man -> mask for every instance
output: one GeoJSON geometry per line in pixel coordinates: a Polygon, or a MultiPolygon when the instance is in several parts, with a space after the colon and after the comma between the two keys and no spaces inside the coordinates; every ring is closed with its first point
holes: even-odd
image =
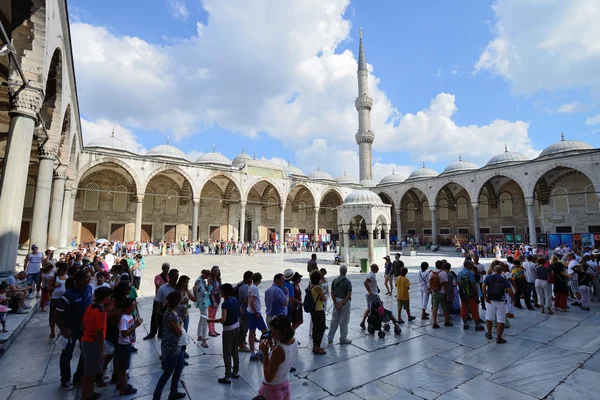
{"type": "Polygon", "coordinates": [[[109,251],[104,257],[107,264],[109,268],[113,266],[115,261],[115,256],[109,251]]]}
{"type": "Polygon", "coordinates": [[[473,270],[476,268],[472,260],[464,260],[463,267],[458,274],[458,284],[460,288],[461,306],[460,314],[463,321],[463,329],[465,330],[469,329],[468,320],[469,311],[470,312],[475,323],[475,331],[482,331],[484,328],[480,325],[480,321],[478,299],[478,286],[475,280],[475,276],[473,270]]]}
{"type": "Polygon", "coordinates": [[[448,275],[444,270],[445,261],[439,260],[436,263],[436,271],[431,271],[429,278],[429,287],[432,299],[432,312],[433,328],[437,330],[440,326],[437,324],[438,308],[441,307],[443,312],[445,323],[444,321],[444,326],[449,327],[454,325],[450,321],[449,310],[449,306],[452,302],[451,293],[449,285],[448,275]]]}
{"type": "MultiPolygon", "coordinates": [[[[163,328],[162,319],[164,315],[164,309],[167,302],[166,298],[175,288],[177,281],[179,277],[179,273],[177,269],[170,269],[168,272],[168,283],[160,286],[154,299],[153,306],[153,310],[151,320],[151,329],[148,335],[143,338],[143,340],[153,339],[156,335],[158,331],[158,337],[162,339],[162,330],[163,328]]],[[[169,263],[165,263],[162,267],[164,272],[169,263]]]]}
{"type": "Polygon", "coordinates": [[[65,390],[69,390],[80,384],[83,373],[83,359],[81,353],[80,355],[75,374],[73,376],[73,383],[71,383],[71,368],[70,364],[77,341],[80,341],[82,336],[81,323],[86,309],[92,302],[92,290],[90,284],[90,276],[85,272],[80,270],[75,273],[74,278],[74,286],[66,292],[58,302],[56,308],[55,321],[61,332],[64,341],[66,341],[60,357],[60,369],[61,381],[60,386],[65,390]]]}
{"type": "Polygon", "coordinates": [[[247,310],[248,304],[248,292],[249,288],[252,283],[253,271],[246,271],[243,276],[243,281],[237,284],[237,298],[240,310],[239,313],[240,330],[239,341],[239,351],[244,352],[249,352],[250,350],[248,346],[247,347],[246,337],[248,330],[248,314],[247,310]]]}
{"type": "Polygon", "coordinates": [[[396,253],[395,255],[395,259],[393,263],[393,267],[394,281],[395,283],[395,279],[400,276],[400,272],[403,267],[404,267],[404,263],[400,260],[401,255],[400,253],[396,253]]]}
{"type": "Polygon", "coordinates": [[[29,312],[26,309],[32,308],[25,304],[25,300],[28,295],[28,288],[22,288],[18,287],[17,282],[25,280],[27,278],[27,274],[25,271],[21,271],[13,275],[8,276],[6,280],[8,286],[7,289],[7,297],[11,299],[11,307],[17,310],[16,312],[19,314],[26,314],[29,312]]]}
{"type": "Polygon", "coordinates": [[[267,328],[260,312],[261,308],[260,295],[258,287],[262,280],[262,275],[259,273],[254,273],[252,279],[252,284],[249,288],[248,293],[248,308],[247,306],[249,331],[248,340],[251,354],[250,361],[260,361],[262,358],[262,353],[256,354],[255,351],[255,332],[258,328],[262,333],[266,332],[267,328]]]}
{"type": "Polygon", "coordinates": [[[348,327],[351,307],[350,304],[352,293],[352,284],[346,276],[347,272],[347,267],[343,264],[339,269],[339,276],[333,280],[330,294],[334,304],[330,325],[330,329],[328,335],[328,342],[329,344],[333,343],[334,337],[339,325],[340,331],[340,344],[349,344],[353,342],[349,339],[347,339],[348,331],[348,327]]]}
{"type": "Polygon", "coordinates": [[[274,277],[272,286],[265,291],[266,319],[266,325],[269,326],[270,321],[277,315],[282,314],[287,315],[287,310],[289,295],[288,289],[284,287],[284,275],[278,272],[274,277]]]}
{"type": "Polygon", "coordinates": [[[386,288],[386,295],[392,295],[394,282],[393,281],[393,269],[392,271],[393,265],[391,261],[390,262],[390,258],[387,254],[384,258],[385,262],[384,269],[384,284],[386,288]]]}
{"type": "MultiPolygon", "coordinates": [[[[150,331],[148,335],[143,338],[143,340],[151,339],[155,337],[159,328],[158,312],[163,305],[153,300],[153,302],[151,318],[150,323],[150,331]]],[[[161,269],[162,270],[161,274],[156,275],[154,279],[155,289],[155,299],[160,287],[161,287],[169,282],[169,276],[170,264],[166,262],[162,264],[161,269]]]]}
{"type": "Polygon", "coordinates": [[[292,279],[295,273],[292,269],[286,269],[283,274],[284,278],[284,288],[287,289],[288,297],[288,303],[286,315],[290,316],[292,311],[296,304],[294,287],[293,286],[292,279]]]}
{"type": "Polygon", "coordinates": [[[24,261],[24,269],[27,273],[27,285],[30,286],[28,299],[33,299],[33,283],[35,283],[36,297],[41,297],[40,276],[40,272],[44,255],[38,251],[38,246],[34,243],[31,248],[32,252],[27,255],[24,261]]]}
{"type": "Polygon", "coordinates": [[[483,281],[486,274],[486,269],[484,265],[480,263],[480,259],[478,255],[473,256],[473,262],[474,266],[473,273],[479,275],[479,281],[476,280],[478,287],[478,292],[482,309],[484,310],[486,309],[485,302],[483,298],[482,289],[481,289],[483,281]]]}
{"type": "Polygon", "coordinates": [[[311,256],[311,258],[308,262],[307,266],[307,270],[309,274],[314,270],[318,270],[319,269],[317,263],[317,255],[313,253],[311,256]]]}
{"type": "Polygon", "coordinates": [[[54,257],[54,252],[57,250],[53,247],[49,247],[45,252],[45,255],[43,259],[42,264],[45,265],[48,263],[53,264],[51,265],[55,266],[57,261],[54,257]]]}
{"type": "Polygon", "coordinates": [[[537,303],[537,293],[535,289],[536,271],[536,263],[533,262],[533,257],[530,253],[527,257],[527,261],[524,262],[522,266],[525,271],[525,277],[527,282],[528,288],[526,295],[526,297],[532,300],[535,308],[539,308],[539,305],[537,303]]]}
{"type": "Polygon", "coordinates": [[[565,260],[568,266],[568,272],[570,279],[568,283],[571,290],[576,297],[576,301],[570,304],[574,306],[580,307],[581,293],[579,292],[578,275],[576,271],[579,264],[575,258],[573,253],[569,252],[565,254],[565,260]]]}
{"type": "Polygon", "coordinates": [[[512,300],[514,300],[512,289],[508,280],[502,276],[502,266],[496,265],[493,270],[493,274],[485,277],[482,289],[484,294],[485,303],[487,303],[486,316],[486,326],[487,330],[485,335],[488,339],[492,339],[492,329],[494,318],[497,322],[497,337],[496,342],[500,344],[507,342],[502,337],[506,320],[506,307],[505,292],[509,294],[512,300]]]}
{"type": "Polygon", "coordinates": [[[378,272],[379,268],[377,264],[371,264],[370,271],[367,275],[365,280],[363,284],[367,291],[366,297],[367,307],[363,315],[362,323],[360,323],[360,328],[365,329],[366,328],[365,323],[374,301],[378,300],[378,288],[376,278],[376,273],[378,272]]]}

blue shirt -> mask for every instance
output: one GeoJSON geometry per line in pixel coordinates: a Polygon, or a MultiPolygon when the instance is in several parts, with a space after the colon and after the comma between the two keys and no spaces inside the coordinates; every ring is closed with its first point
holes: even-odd
{"type": "Polygon", "coordinates": [[[77,290],[76,288],[72,288],[66,291],[62,297],[58,302],[56,310],[63,313],[65,327],[71,331],[80,332],[81,330],[81,324],[86,308],[92,304],[92,289],[89,284],[83,291],[77,290]]]}
{"type": "Polygon", "coordinates": [[[458,275],[458,281],[459,281],[465,276],[467,276],[470,283],[471,282],[475,282],[475,277],[473,273],[469,270],[463,267],[459,272],[458,275]]]}
{"type": "Polygon", "coordinates": [[[270,288],[265,291],[266,314],[270,316],[275,316],[281,314],[287,315],[287,297],[282,289],[275,284],[273,284],[270,288]]]}

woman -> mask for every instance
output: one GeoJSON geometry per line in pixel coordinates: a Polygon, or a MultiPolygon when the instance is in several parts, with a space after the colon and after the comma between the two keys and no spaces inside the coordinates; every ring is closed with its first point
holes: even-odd
{"type": "Polygon", "coordinates": [[[121,270],[121,266],[120,264],[116,264],[111,267],[110,274],[109,285],[111,289],[113,289],[118,285],[120,281],[121,270]]]}
{"type": "MultiPolygon", "coordinates": [[[[189,308],[191,308],[190,300],[196,303],[196,294],[189,290],[189,282],[190,278],[186,275],[182,275],[179,279],[175,287],[175,291],[179,292],[181,296],[181,300],[180,304],[178,308],[179,315],[183,322],[183,326],[186,333],[189,327],[189,308]]],[[[189,358],[189,354],[186,352],[186,348],[185,344],[182,348],[184,354],[184,358],[189,358]]]]}
{"type": "Polygon", "coordinates": [[[177,392],[178,384],[184,364],[184,355],[180,343],[180,338],[183,333],[182,328],[183,322],[179,316],[177,310],[181,301],[181,295],[176,289],[166,297],[168,310],[165,313],[163,320],[163,336],[161,342],[161,355],[163,367],[163,372],[157,383],[153,396],[153,400],[159,400],[167,382],[171,377],[171,385],[169,399],[181,399],[186,397],[186,392],[177,392]]]}
{"type": "MultiPolygon", "coordinates": [[[[503,273],[504,278],[508,280],[514,293],[515,291],[515,287],[512,274],[507,263],[502,263],[503,273]]],[[[514,318],[514,306],[513,302],[508,293],[505,293],[505,298],[507,310],[506,317],[509,318],[514,318]]],[[[508,259],[512,261],[512,257],[508,259]]]]}
{"type": "Polygon", "coordinates": [[[300,288],[300,284],[302,276],[296,271],[292,278],[292,282],[294,291],[294,296],[295,304],[290,308],[290,313],[292,324],[293,329],[296,330],[303,322],[302,296],[302,289],[300,288]]]}
{"type": "MultiPolygon", "coordinates": [[[[289,372],[297,357],[298,353],[298,344],[294,337],[294,330],[291,325],[289,320],[286,316],[278,315],[273,318],[270,323],[270,327],[273,339],[261,341],[259,348],[263,355],[263,370],[264,376],[258,394],[268,400],[286,400],[291,399],[291,394],[289,378],[289,372]]],[[[313,273],[319,273],[319,271],[313,271],[313,273]]],[[[317,282],[315,287],[319,287],[317,282]]]]}
{"type": "Polygon", "coordinates": [[[68,269],[68,264],[64,262],[57,262],[56,266],[57,270],[54,275],[50,280],[48,288],[50,296],[50,306],[49,319],[50,333],[49,338],[55,338],[55,321],[54,319],[56,311],[56,306],[66,291],[65,283],[68,277],[67,271],[68,269]]]}
{"type": "Polygon", "coordinates": [[[206,280],[210,277],[211,271],[202,269],[200,277],[196,281],[194,288],[194,292],[196,293],[196,307],[200,310],[200,315],[197,332],[198,332],[198,341],[200,342],[200,346],[204,348],[208,348],[207,339],[208,341],[208,309],[210,305],[210,298],[211,288],[206,280]]]}
{"type": "Polygon", "coordinates": [[[536,270],[536,277],[535,286],[541,313],[545,313],[547,309],[548,314],[553,314],[552,309],[552,286],[550,282],[554,280],[554,275],[548,266],[546,266],[546,259],[540,258],[538,261],[538,266],[536,270]]]}
{"type": "Polygon", "coordinates": [[[557,310],[559,309],[564,312],[567,312],[569,308],[567,305],[569,287],[568,286],[568,282],[570,278],[563,263],[559,262],[558,257],[552,256],[552,262],[550,268],[554,275],[554,285],[553,289],[554,295],[554,309],[557,310]]]}
{"type": "MultiPolygon", "coordinates": [[[[213,266],[211,270],[211,275],[209,281],[209,285],[211,289],[210,296],[210,306],[208,310],[208,315],[209,319],[215,319],[221,300],[220,290],[221,286],[221,277],[220,270],[218,266],[213,266]]],[[[208,323],[209,336],[216,337],[220,335],[219,333],[215,331],[215,323],[208,323]]]]}
{"type": "Polygon", "coordinates": [[[141,254],[137,254],[134,259],[134,263],[131,269],[132,281],[133,286],[139,291],[142,274],[143,262],[143,258],[141,254]]]}
{"type": "Polygon", "coordinates": [[[514,298],[516,308],[522,309],[521,300],[521,296],[523,296],[525,301],[526,306],[528,310],[535,310],[531,305],[529,296],[527,296],[528,290],[528,286],[527,281],[525,275],[525,271],[521,264],[521,261],[515,259],[514,263],[513,268],[511,272],[516,290],[514,298]]]}
{"type": "Polygon", "coordinates": [[[312,296],[315,307],[311,314],[311,318],[313,326],[312,332],[313,344],[313,354],[322,355],[326,354],[326,351],[320,347],[326,326],[324,304],[326,297],[320,284],[321,282],[321,274],[319,270],[313,270],[310,274],[310,284],[309,288],[312,296]]]}

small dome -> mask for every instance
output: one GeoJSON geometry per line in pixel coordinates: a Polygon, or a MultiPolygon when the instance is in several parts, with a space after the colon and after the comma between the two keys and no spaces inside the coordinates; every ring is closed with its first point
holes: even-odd
{"type": "Polygon", "coordinates": [[[213,146],[213,152],[204,154],[197,159],[196,162],[197,164],[212,165],[222,166],[229,167],[232,165],[231,161],[226,157],[220,153],[216,152],[216,150],[213,146]]]}
{"type": "Polygon", "coordinates": [[[252,157],[244,152],[242,149],[242,153],[236,156],[233,161],[233,166],[237,168],[242,168],[245,166],[246,162],[252,160],[252,157]]]}
{"type": "Polygon", "coordinates": [[[420,179],[437,177],[439,175],[438,172],[432,169],[428,168],[426,168],[424,163],[423,162],[423,167],[412,172],[407,179],[407,181],[410,180],[415,180],[420,179]]]}
{"type": "Polygon", "coordinates": [[[487,162],[486,166],[490,166],[495,165],[513,163],[511,164],[523,162],[530,160],[526,156],[520,153],[516,152],[508,151],[505,145],[505,152],[501,154],[497,155],[493,157],[487,162]]]}
{"type": "Polygon", "coordinates": [[[122,151],[131,152],[128,143],[121,139],[116,137],[113,130],[112,134],[109,136],[102,137],[95,139],[88,143],[85,147],[90,147],[116,151],[122,151]]]}
{"type": "Polygon", "coordinates": [[[167,145],[160,145],[153,148],[146,153],[147,156],[154,157],[159,157],[175,159],[181,160],[188,161],[185,155],[185,153],[176,147],[169,145],[169,139],[167,139],[167,145]]]}
{"type": "Polygon", "coordinates": [[[283,168],[285,175],[305,176],[304,172],[300,169],[299,168],[294,166],[288,161],[288,162],[287,166],[284,166],[283,168]]]}
{"type": "Polygon", "coordinates": [[[361,181],[360,180],[360,185],[365,188],[372,188],[376,186],[377,184],[377,182],[371,179],[365,179],[361,181]]]}
{"type": "Polygon", "coordinates": [[[447,167],[445,169],[443,172],[445,174],[466,171],[479,169],[479,167],[475,164],[467,161],[463,161],[461,156],[459,154],[459,159],[458,161],[451,164],[447,167]]]}
{"type": "Polygon", "coordinates": [[[557,143],[551,145],[544,149],[538,158],[558,154],[591,150],[593,150],[592,146],[584,142],[572,140],[564,140],[564,134],[561,133],[561,141],[557,143]]]}
{"type": "Polygon", "coordinates": [[[404,178],[400,175],[395,174],[395,170],[393,170],[391,174],[383,178],[380,182],[380,184],[387,184],[400,183],[404,181],[404,178]]]}
{"type": "Polygon", "coordinates": [[[346,170],[344,170],[344,175],[340,176],[335,179],[339,184],[347,184],[358,185],[359,183],[359,181],[354,177],[346,174],[346,170]]]}
{"type": "Polygon", "coordinates": [[[318,171],[315,171],[311,172],[308,176],[309,179],[314,180],[328,180],[332,181],[334,180],[332,176],[326,172],[320,171],[319,166],[317,170],[318,171]]]}
{"type": "Polygon", "coordinates": [[[384,203],[379,196],[375,193],[369,190],[362,189],[360,190],[356,190],[350,193],[344,200],[344,204],[365,204],[380,205],[384,203]]]}

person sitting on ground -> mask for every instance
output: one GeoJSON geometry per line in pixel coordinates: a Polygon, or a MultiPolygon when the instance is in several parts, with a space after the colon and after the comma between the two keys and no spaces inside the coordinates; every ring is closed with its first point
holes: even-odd
{"type": "Polygon", "coordinates": [[[2,326],[2,333],[7,333],[8,331],[6,328],[6,316],[9,310],[8,304],[9,300],[7,293],[8,289],[8,285],[5,281],[0,284],[0,322],[2,326]]]}
{"type": "Polygon", "coordinates": [[[25,300],[28,295],[28,287],[22,288],[18,286],[18,282],[23,280],[27,278],[27,274],[25,271],[21,271],[13,275],[8,276],[5,282],[7,283],[7,296],[11,301],[11,307],[16,310],[17,314],[27,314],[26,310],[32,307],[25,305],[25,300]]]}

